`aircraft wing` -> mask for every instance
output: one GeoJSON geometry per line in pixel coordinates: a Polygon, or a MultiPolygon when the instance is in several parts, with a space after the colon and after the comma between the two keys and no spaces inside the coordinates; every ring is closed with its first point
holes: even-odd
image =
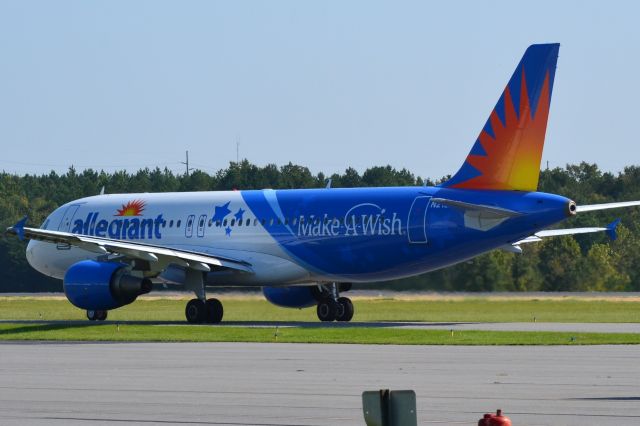
{"type": "Polygon", "coordinates": [[[15,225],[6,229],[7,233],[16,235],[21,239],[30,239],[47,242],[68,244],[85,250],[100,254],[115,254],[124,256],[128,258],[143,260],[152,263],[158,263],[158,266],[173,264],[201,271],[208,272],[214,267],[222,267],[249,273],[254,273],[249,262],[231,258],[142,243],[108,239],[99,237],[88,236],[63,232],[24,227],[26,217],[15,225]]]}
{"type": "Polygon", "coordinates": [[[606,227],[593,227],[571,228],[563,229],[545,230],[539,231],[532,235],[521,240],[517,241],[512,244],[514,246],[519,246],[520,244],[527,243],[538,242],[547,237],[581,234],[601,232],[606,232],[610,239],[615,240],[617,236],[616,233],[616,229],[621,219],[617,219],[606,227]]]}

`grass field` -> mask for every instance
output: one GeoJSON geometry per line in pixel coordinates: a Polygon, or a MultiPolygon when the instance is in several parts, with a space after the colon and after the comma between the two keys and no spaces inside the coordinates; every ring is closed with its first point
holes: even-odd
{"type": "MultiPolygon", "coordinates": [[[[154,324],[78,323],[34,324],[9,322],[15,320],[57,321],[86,319],[84,311],[74,307],[61,297],[0,297],[0,320],[8,321],[0,325],[0,340],[129,341],[163,341],[184,342],[188,341],[338,343],[459,345],[570,345],[593,344],[640,344],[640,334],[479,331],[418,330],[376,327],[344,327],[335,323],[319,327],[294,327],[284,326],[268,328],[195,325],[161,325],[157,322],[184,321],[184,306],[189,297],[156,298],[144,298],[130,305],[109,312],[109,321],[150,321],[154,324]]],[[[420,322],[558,322],[640,322],[640,302],[620,300],[592,300],[545,298],[532,299],[486,298],[369,298],[355,297],[354,301],[356,308],[355,322],[405,321],[420,322]]],[[[256,296],[223,296],[225,311],[225,321],[270,322],[307,322],[318,323],[314,309],[299,310],[279,308],[256,296]]]]}
{"type": "MultiPolygon", "coordinates": [[[[451,298],[431,298],[426,300],[406,298],[363,298],[355,297],[354,302],[356,311],[353,321],[368,322],[377,321],[458,322],[527,322],[531,321],[546,322],[640,322],[640,302],[619,300],[592,300],[544,298],[535,299],[451,298]]],[[[0,297],[0,320],[72,320],[85,318],[85,312],[72,306],[64,297],[53,298],[33,297],[0,297]]],[[[318,322],[314,309],[287,309],[274,306],[259,296],[227,296],[221,295],[225,310],[224,321],[301,321],[318,322]]],[[[184,321],[184,308],[188,298],[159,298],[140,298],[132,304],[109,312],[109,320],[124,321],[184,321]]]]}

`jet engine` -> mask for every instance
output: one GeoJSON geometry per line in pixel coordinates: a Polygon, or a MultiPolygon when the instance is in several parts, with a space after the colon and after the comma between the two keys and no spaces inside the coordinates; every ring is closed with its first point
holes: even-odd
{"type": "Polygon", "coordinates": [[[127,264],[115,262],[100,262],[92,260],[85,260],[74,264],[65,273],[63,284],[65,295],[72,304],[79,308],[89,310],[111,310],[131,303],[140,295],[150,292],[153,286],[149,279],[136,277],[129,274],[130,271],[127,264]]]}
{"type": "Polygon", "coordinates": [[[266,299],[272,304],[283,307],[298,308],[305,308],[317,305],[316,286],[293,286],[291,287],[263,287],[263,293],[266,299]]]}

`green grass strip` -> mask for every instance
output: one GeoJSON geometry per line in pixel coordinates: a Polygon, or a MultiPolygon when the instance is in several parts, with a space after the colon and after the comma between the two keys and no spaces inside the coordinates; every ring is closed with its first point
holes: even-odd
{"type": "Polygon", "coordinates": [[[303,327],[265,328],[216,326],[166,325],[96,324],[24,324],[6,323],[0,325],[0,340],[7,341],[35,340],[48,341],[181,342],[265,342],[300,343],[376,344],[421,345],[589,345],[612,344],[640,344],[640,334],[628,333],[578,333],[556,332],[459,331],[435,330],[422,330],[387,328],[319,327],[307,328],[303,327]]]}

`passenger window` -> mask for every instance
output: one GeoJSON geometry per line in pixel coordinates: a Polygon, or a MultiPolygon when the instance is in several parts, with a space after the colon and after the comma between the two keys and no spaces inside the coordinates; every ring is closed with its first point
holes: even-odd
{"type": "Polygon", "coordinates": [[[178,229],[181,225],[181,220],[178,220],[176,226],[178,229]]]}
{"type": "Polygon", "coordinates": [[[243,223],[242,219],[239,219],[237,223],[238,226],[242,226],[243,224],[243,223]]]}
{"type": "Polygon", "coordinates": [[[292,224],[294,227],[297,223],[297,218],[294,217],[292,220],[292,224]]]}
{"type": "Polygon", "coordinates": [[[222,225],[226,227],[228,222],[227,223],[227,219],[224,219],[223,223],[224,224],[222,225]]]}
{"type": "Polygon", "coordinates": [[[234,226],[235,224],[235,219],[231,219],[230,226],[234,226]]]}
{"type": "Polygon", "coordinates": [[[216,227],[220,227],[221,225],[221,221],[219,220],[217,221],[216,222],[216,227]]]}
{"type": "Polygon", "coordinates": [[[269,226],[273,226],[274,222],[274,220],[272,217],[269,222],[269,226]]]}
{"type": "Polygon", "coordinates": [[[254,220],[254,226],[257,226],[258,222],[258,220],[256,217],[254,220]]]}
{"type": "Polygon", "coordinates": [[[174,227],[173,226],[173,220],[170,220],[169,225],[170,228],[174,227]]]}
{"type": "Polygon", "coordinates": [[[249,226],[251,222],[251,219],[248,218],[246,221],[245,226],[249,226]]]}
{"type": "Polygon", "coordinates": [[[262,226],[265,226],[266,224],[266,219],[263,218],[261,221],[262,226]]]}

